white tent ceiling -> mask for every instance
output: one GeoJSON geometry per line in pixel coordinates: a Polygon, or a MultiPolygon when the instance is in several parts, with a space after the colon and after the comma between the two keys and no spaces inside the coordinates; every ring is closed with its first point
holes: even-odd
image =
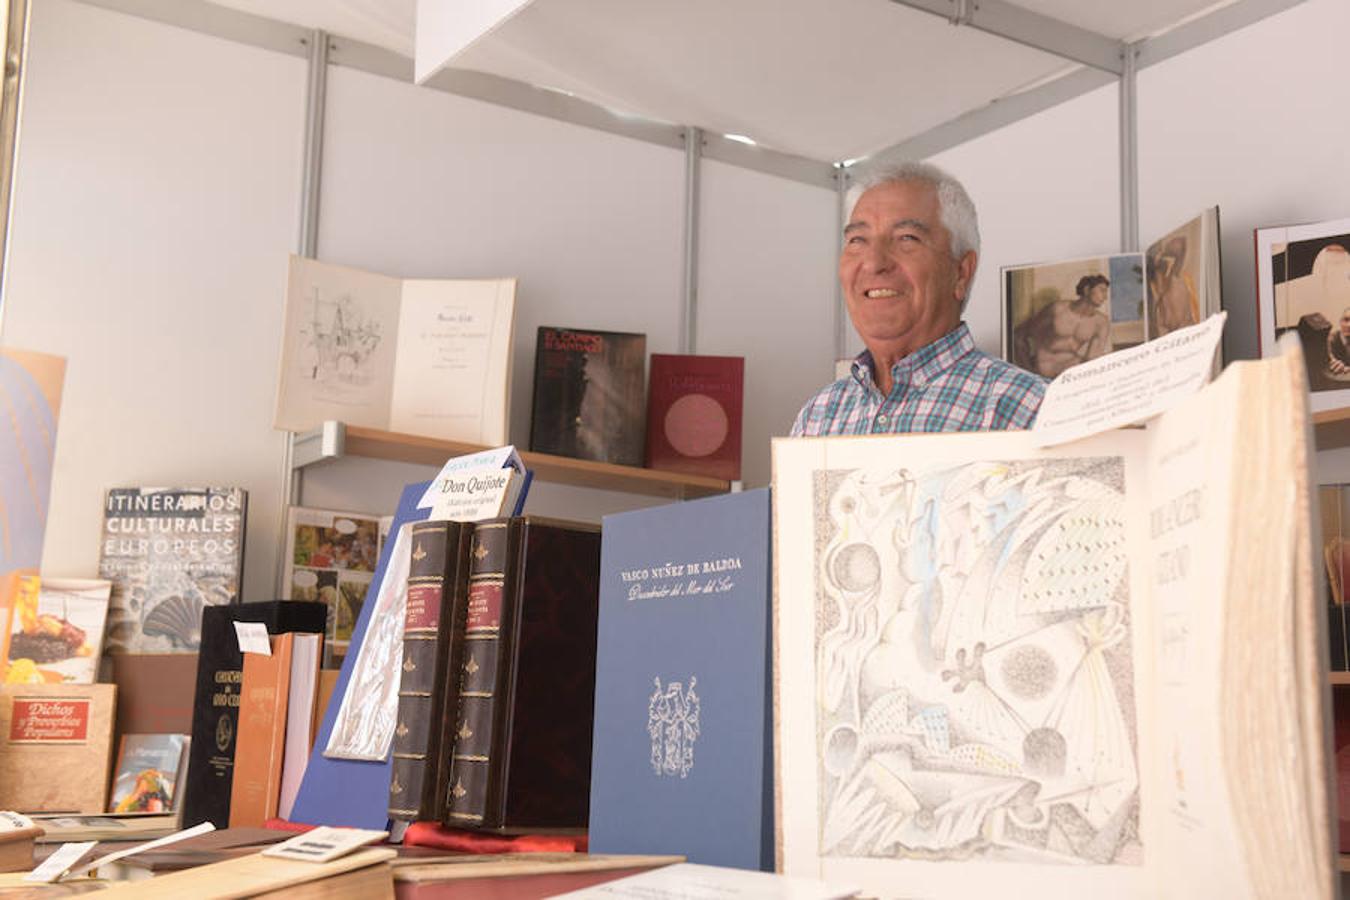
{"type": "MultiPolygon", "coordinates": [[[[893,0],[537,0],[459,55],[451,66],[565,92],[616,111],[670,123],[694,125],[715,133],[745,135],[765,147],[818,160],[837,161],[869,155],[1080,66],[1062,57],[970,27],[954,27],[943,18],[893,0]]],[[[410,58],[413,46],[415,0],[215,0],[222,5],[373,44],[410,58]]],[[[1235,0],[1020,0],[1000,4],[1016,13],[1038,13],[1115,43],[1154,35],[1235,0]]],[[[957,11],[957,0],[920,0],[916,5],[957,11]]],[[[996,0],[972,8],[993,7],[996,0]]]]}

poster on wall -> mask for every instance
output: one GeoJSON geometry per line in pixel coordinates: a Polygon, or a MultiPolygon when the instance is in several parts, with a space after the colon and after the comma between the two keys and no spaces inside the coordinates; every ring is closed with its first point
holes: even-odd
{"type": "Polygon", "coordinates": [[[1350,218],[1305,225],[1258,228],[1255,233],[1257,281],[1258,338],[1261,356],[1274,355],[1277,336],[1293,331],[1303,347],[1313,411],[1322,411],[1350,405],[1350,218]]]}
{"type": "Polygon", "coordinates": [[[10,620],[22,574],[36,574],[41,562],[44,533],[47,521],[56,435],[66,363],[62,357],[10,348],[0,348],[0,396],[7,398],[7,415],[0,416],[0,532],[6,538],[0,542],[0,661],[6,657],[10,620]]]}

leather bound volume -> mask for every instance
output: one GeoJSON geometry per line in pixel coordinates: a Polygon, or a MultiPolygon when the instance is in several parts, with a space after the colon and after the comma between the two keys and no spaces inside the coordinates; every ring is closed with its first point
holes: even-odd
{"type": "Polygon", "coordinates": [[[448,754],[443,750],[452,739],[459,678],[449,678],[448,672],[459,672],[463,641],[468,549],[474,526],[470,523],[434,521],[413,524],[397,721],[394,738],[388,812],[391,819],[410,821],[440,819],[447,781],[448,754]]]}
{"type": "Polygon", "coordinates": [[[317,602],[289,601],[268,601],[205,607],[202,612],[201,643],[198,659],[189,756],[189,774],[184,792],[183,828],[209,821],[221,828],[228,826],[236,749],[243,660],[234,626],[235,621],[262,622],[273,635],[291,631],[324,634],[327,618],[327,605],[317,602]]]}
{"type": "Polygon", "coordinates": [[[459,707],[449,772],[446,825],[492,829],[586,826],[588,810],[600,553],[600,527],[532,517],[517,517],[477,523],[473,534],[459,707]]]}
{"type": "Polygon", "coordinates": [[[229,814],[229,828],[261,827],[266,820],[276,817],[280,790],[294,634],[288,633],[270,638],[272,654],[244,653],[240,694],[239,729],[229,814]]]}

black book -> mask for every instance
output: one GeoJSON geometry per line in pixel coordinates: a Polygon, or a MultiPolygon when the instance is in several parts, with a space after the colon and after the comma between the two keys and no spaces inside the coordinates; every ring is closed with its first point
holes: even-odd
{"type": "Polygon", "coordinates": [[[263,622],[270,635],[291,632],[324,633],[327,619],[327,606],[321,602],[270,601],[205,607],[202,611],[201,630],[187,780],[184,797],[182,827],[187,828],[209,820],[219,828],[228,826],[238,723],[243,661],[234,622],[263,622]]]}
{"type": "Polygon", "coordinates": [[[645,376],[646,346],[644,334],[544,327],[539,327],[536,350],[530,450],[538,452],[633,466],[643,465],[646,423],[645,408],[645,376]]]}

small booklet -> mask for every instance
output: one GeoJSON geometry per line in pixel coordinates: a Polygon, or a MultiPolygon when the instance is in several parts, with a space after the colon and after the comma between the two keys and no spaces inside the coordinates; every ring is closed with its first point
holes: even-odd
{"type": "Polygon", "coordinates": [[[113,813],[147,812],[152,813],[168,813],[176,810],[186,769],[186,752],[189,736],[181,734],[129,734],[122,737],[108,810],[113,813]]]}

